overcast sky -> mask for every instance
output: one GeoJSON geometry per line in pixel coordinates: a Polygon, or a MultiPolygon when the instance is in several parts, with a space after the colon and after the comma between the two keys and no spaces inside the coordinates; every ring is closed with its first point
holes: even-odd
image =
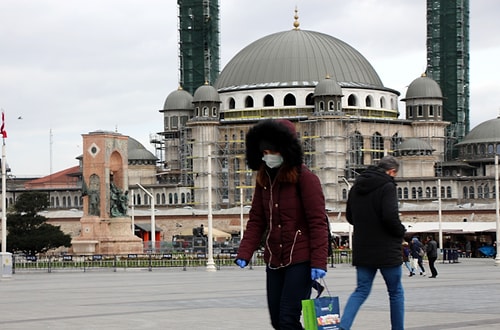
{"type": "MultiPolygon", "coordinates": [[[[47,175],[78,164],[76,157],[82,154],[82,135],[97,130],[115,131],[133,137],[154,153],[148,137],[163,130],[163,116],[160,111],[168,94],[178,87],[178,37],[177,0],[0,0],[0,108],[5,110],[7,136],[6,143],[7,162],[14,176],[47,175]]],[[[426,0],[366,0],[344,1],[306,0],[220,0],[221,70],[236,53],[255,40],[273,33],[292,29],[295,5],[299,11],[300,28],[329,34],[346,42],[362,53],[377,71],[385,86],[400,91],[403,97],[408,85],[426,69],[426,0]]],[[[500,110],[500,19],[500,1],[496,0],[470,1],[470,111],[471,128],[484,121],[497,117],[500,110]]]]}

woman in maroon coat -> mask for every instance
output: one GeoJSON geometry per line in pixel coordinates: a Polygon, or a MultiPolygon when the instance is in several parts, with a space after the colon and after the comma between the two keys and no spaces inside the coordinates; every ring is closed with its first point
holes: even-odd
{"type": "Polygon", "coordinates": [[[268,305],[272,326],[276,329],[303,329],[300,320],[302,299],[310,299],[312,281],[321,278],[326,275],[328,250],[328,225],[326,220],[324,197],[319,179],[303,163],[303,152],[293,124],[286,120],[264,120],[250,129],[246,137],[246,157],[249,168],[256,171],[256,185],[246,230],[239,248],[236,262],[241,268],[245,267],[252,258],[254,252],[264,242],[264,259],[266,263],[266,284],[268,305]]]}

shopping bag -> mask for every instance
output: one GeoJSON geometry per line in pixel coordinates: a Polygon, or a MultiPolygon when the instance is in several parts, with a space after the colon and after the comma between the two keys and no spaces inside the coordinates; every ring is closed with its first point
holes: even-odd
{"type": "Polygon", "coordinates": [[[302,300],[302,311],[305,330],[335,330],[340,329],[339,322],[340,324],[340,313],[339,298],[336,296],[325,296],[314,299],[302,300]]]}

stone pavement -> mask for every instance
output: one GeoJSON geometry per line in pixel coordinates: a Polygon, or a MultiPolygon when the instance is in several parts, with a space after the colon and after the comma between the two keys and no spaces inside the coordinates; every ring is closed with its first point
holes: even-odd
{"type": "MultiPolygon", "coordinates": [[[[15,273],[11,279],[1,279],[0,284],[0,329],[195,329],[270,329],[265,297],[265,272],[263,266],[252,269],[240,269],[235,266],[223,268],[215,272],[207,272],[205,268],[188,268],[185,272],[181,268],[159,269],[132,269],[76,271],[30,272],[15,273]]],[[[439,277],[433,280],[423,276],[408,277],[405,270],[403,280],[406,297],[406,330],[438,329],[500,329],[500,266],[495,266],[493,259],[461,259],[457,264],[437,263],[439,277]]],[[[383,279],[378,273],[371,295],[362,307],[352,329],[390,330],[388,299],[383,279]]],[[[331,293],[340,297],[341,311],[355,284],[355,269],[348,265],[337,265],[328,271],[326,282],[331,293]]]]}

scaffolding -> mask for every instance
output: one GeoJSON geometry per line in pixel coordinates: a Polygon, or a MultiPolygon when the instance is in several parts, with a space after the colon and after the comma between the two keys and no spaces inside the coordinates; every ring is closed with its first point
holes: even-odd
{"type": "MultiPolygon", "coordinates": [[[[452,123],[448,132],[450,141],[460,142],[469,131],[470,126],[469,113],[469,0],[450,1],[434,0],[427,0],[427,75],[440,85],[444,97],[443,104],[443,120],[452,123]]],[[[447,147],[446,160],[451,160],[456,157],[456,153],[453,149],[455,144],[451,143],[447,147]]]]}
{"type": "Polygon", "coordinates": [[[219,27],[219,5],[218,0],[178,0],[179,14],[179,63],[180,83],[192,96],[198,87],[207,82],[212,86],[215,82],[220,72],[219,27]]]}

